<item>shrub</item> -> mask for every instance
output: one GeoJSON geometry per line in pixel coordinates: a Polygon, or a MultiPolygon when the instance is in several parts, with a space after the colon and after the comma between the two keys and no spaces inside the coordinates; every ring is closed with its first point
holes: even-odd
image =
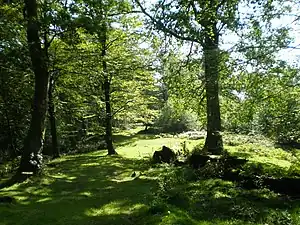
{"type": "Polygon", "coordinates": [[[155,126],[159,128],[161,132],[172,133],[180,133],[186,131],[192,130],[196,130],[200,128],[200,126],[197,114],[188,110],[176,110],[175,107],[168,103],[163,107],[161,112],[158,118],[155,122],[155,126]]]}

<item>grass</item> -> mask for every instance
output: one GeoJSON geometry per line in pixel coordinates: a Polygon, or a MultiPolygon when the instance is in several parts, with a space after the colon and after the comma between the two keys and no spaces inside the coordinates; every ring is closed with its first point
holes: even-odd
{"type": "MultiPolygon", "coordinates": [[[[151,156],[154,151],[165,145],[178,150],[185,139],[171,136],[139,135],[132,131],[120,133],[116,136],[118,156],[107,156],[105,151],[98,151],[76,155],[69,155],[52,161],[50,166],[46,168],[44,175],[13,186],[0,191],[0,196],[13,196],[17,201],[13,204],[0,204],[0,225],[32,224],[37,225],[80,224],[96,224],[103,225],[126,224],[203,225],[215,224],[220,225],[256,224],[267,225],[277,224],[284,225],[300,224],[300,201],[290,201],[266,189],[254,190],[244,190],[237,187],[234,183],[217,179],[204,178],[196,179],[198,175],[190,169],[184,168],[176,168],[166,165],[152,167],[147,157],[151,156]],[[137,177],[131,176],[135,170],[137,177]]],[[[284,175],[289,175],[292,167],[294,173],[299,168],[297,161],[298,153],[274,148],[268,143],[256,141],[252,144],[247,137],[227,134],[224,139],[227,149],[231,154],[246,157],[250,160],[248,165],[261,165],[265,174],[284,175]]],[[[198,144],[203,144],[203,140],[187,140],[187,148],[191,149],[198,144]]]]}

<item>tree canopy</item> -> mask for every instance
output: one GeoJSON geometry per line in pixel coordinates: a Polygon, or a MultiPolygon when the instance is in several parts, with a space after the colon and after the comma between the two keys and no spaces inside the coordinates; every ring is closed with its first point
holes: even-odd
{"type": "Polygon", "coordinates": [[[211,154],[220,155],[226,154],[221,133],[230,132],[265,135],[280,143],[295,145],[299,142],[299,64],[283,59],[282,52],[289,50],[297,52],[298,39],[294,35],[298,24],[297,2],[289,1],[283,4],[277,0],[241,1],[208,1],[162,0],[149,2],[120,0],[87,0],[79,1],[27,0],[23,1],[9,1],[1,4],[1,29],[0,62],[1,70],[0,113],[1,135],[1,160],[9,160],[21,156],[19,173],[37,173],[42,168],[43,154],[58,158],[61,153],[68,153],[85,149],[107,149],[109,155],[117,154],[115,143],[119,132],[137,127],[145,127],[144,132],[158,133],[162,132],[177,133],[194,130],[206,131],[204,150],[211,154]],[[287,18],[291,23],[281,22],[287,18]]]}

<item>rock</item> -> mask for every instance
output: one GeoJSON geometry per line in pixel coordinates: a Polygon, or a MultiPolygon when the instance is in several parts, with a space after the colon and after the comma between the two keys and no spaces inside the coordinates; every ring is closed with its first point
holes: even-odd
{"type": "Polygon", "coordinates": [[[165,146],[163,146],[161,151],[155,151],[153,155],[153,159],[154,163],[171,163],[175,161],[176,159],[176,155],[173,150],[165,146]]]}
{"type": "Polygon", "coordinates": [[[206,155],[194,154],[193,154],[188,158],[188,162],[190,166],[194,169],[198,169],[204,166],[205,166],[205,165],[208,161],[209,159],[210,161],[210,157],[206,155]]]}
{"type": "Polygon", "coordinates": [[[0,197],[0,203],[12,203],[16,200],[12,197],[8,196],[2,196],[4,197],[0,197]]]}

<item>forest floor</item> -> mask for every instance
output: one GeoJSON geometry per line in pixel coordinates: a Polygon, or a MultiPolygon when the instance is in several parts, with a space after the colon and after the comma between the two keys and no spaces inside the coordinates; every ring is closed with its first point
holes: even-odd
{"type": "MultiPolygon", "coordinates": [[[[276,225],[300,225],[300,201],[289,199],[272,192],[265,188],[257,190],[245,190],[240,188],[232,182],[209,178],[193,179],[194,172],[190,169],[165,165],[157,166],[151,165],[149,157],[163,145],[176,149],[180,148],[182,142],[186,140],[188,150],[198,144],[202,145],[204,140],[193,140],[172,136],[142,135],[128,132],[116,135],[118,156],[107,156],[104,150],[81,154],[67,155],[55,160],[51,161],[49,166],[45,168],[44,175],[13,186],[5,189],[0,190],[0,196],[12,196],[16,201],[11,204],[0,203],[0,225],[70,225],[88,225],[92,224],[107,225],[155,224],[172,225],[207,225],[212,224],[219,225],[223,224],[242,225],[247,224],[276,225]]],[[[259,168],[261,172],[269,176],[295,176],[300,170],[299,158],[300,154],[296,151],[287,151],[280,148],[276,148],[266,139],[240,135],[225,135],[224,142],[227,150],[233,155],[246,158],[250,160],[245,166],[250,170],[259,168]]]]}

